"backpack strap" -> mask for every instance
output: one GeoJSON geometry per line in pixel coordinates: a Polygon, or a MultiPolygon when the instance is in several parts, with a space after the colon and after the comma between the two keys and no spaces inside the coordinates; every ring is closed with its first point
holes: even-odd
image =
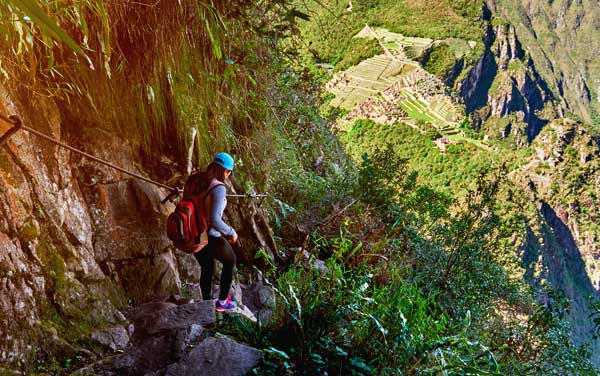
{"type": "Polygon", "coordinates": [[[208,188],[202,199],[205,200],[208,196],[212,190],[218,186],[224,185],[225,184],[215,178],[213,178],[210,183],[208,188]]]}

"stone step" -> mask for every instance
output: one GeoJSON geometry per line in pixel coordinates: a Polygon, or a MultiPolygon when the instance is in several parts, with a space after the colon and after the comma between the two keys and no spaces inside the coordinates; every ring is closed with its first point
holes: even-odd
{"type": "Polygon", "coordinates": [[[187,304],[178,306],[170,303],[147,303],[137,308],[131,318],[136,328],[134,335],[138,334],[139,330],[143,330],[147,334],[154,334],[163,331],[186,328],[193,324],[204,326],[215,324],[215,309],[213,301],[201,301],[195,303],[187,304]]]}
{"type": "Polygon", "coordinates": [[[250,372],[258,363],[261,358],[261,352],[255,348],[237,343],[227,338],[221,337],[211,337],[204,340],[179,362],[169,366],[163,376],[195,376],[199,375],[212,376],[233,376],[244,375],[250,372]]]}

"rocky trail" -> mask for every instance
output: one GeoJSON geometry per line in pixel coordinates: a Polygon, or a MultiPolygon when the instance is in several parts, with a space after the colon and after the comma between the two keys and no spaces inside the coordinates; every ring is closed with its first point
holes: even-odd
{"type": "Polygon", "coordinates": [[[76,371],[72,375],[98,375],[102,376],[131,375],[165,376],[170,375],[244,375],[256,366],[261,358],[261,352],[254,348],[236,342],[220,334],[215,324],[216,318],[213,301],[203,301],[178,305],[174,303],[162,302],[147,303],[132,309],[127,326],[118,326],[94,333],[94,338],[114,350],[115,354],[96,361],[92,364],[76,371]]]}

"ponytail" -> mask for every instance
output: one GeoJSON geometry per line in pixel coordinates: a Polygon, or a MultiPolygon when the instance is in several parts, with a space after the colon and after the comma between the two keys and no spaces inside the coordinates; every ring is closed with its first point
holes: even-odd
{"type": "Polygon", "coordinates": [[[212,179],[216,179],[221,182],[225,182],[225,174],[227,170],[221,166],[213,162],[208,165],[206,171],[202,172],[197,172],[190,175],[186,182],[184,189],[183,196],[186,197],[192,195],[197,195],[201,193],[206,191],[209,187],[212,179]]]}

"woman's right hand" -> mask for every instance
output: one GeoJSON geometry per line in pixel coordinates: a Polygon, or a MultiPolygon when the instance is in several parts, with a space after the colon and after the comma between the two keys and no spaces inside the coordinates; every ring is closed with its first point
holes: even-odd
{"type": "Polygon", "coordinates": [[[232,236],[227,237],[227,239],[230,244],[234,244],[238,241],[238,237],[237,233],[234,232],[232,236]]]}

